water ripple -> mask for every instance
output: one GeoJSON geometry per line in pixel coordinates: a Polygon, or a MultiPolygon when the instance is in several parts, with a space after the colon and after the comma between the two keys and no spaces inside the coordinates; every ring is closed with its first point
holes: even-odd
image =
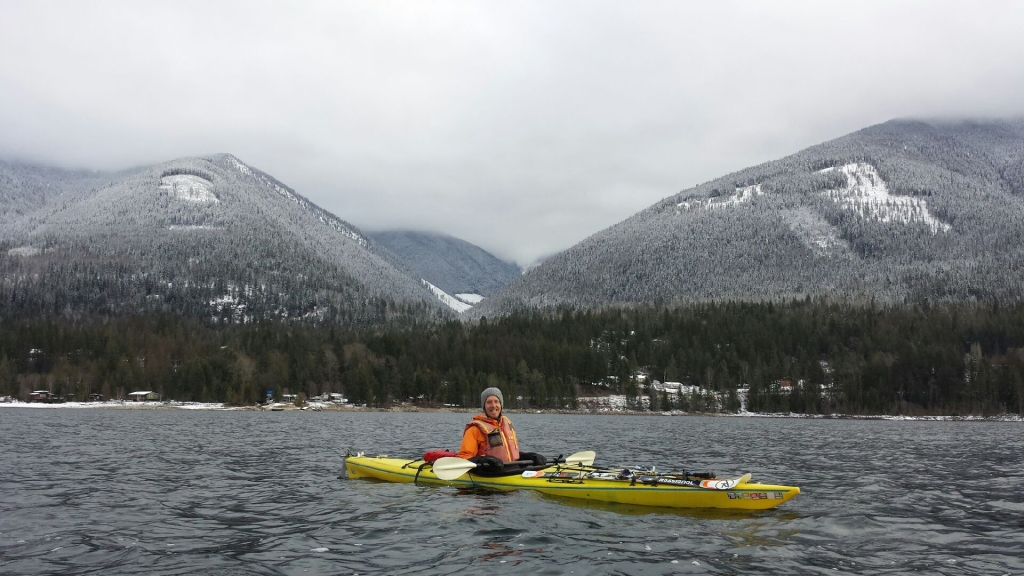
{"type": "Polygon", "coordinates": [[[857,573],[1024,574],[1024,476],[1019,457],[1024,447],[1019,423],[854,421],[616,416],[521,415],[514,417],[525,449],[551,455],[595,448],[603,465],[655,464],[662,468],[710,469],[727,476],[752,471],[756,481],[801,485],[802,495],[778,509],[752,513],[705,510],[666,510],[579,502],[524,492],[498,493],[338,479],[345,447],[404,456],[457,445],[467,414],[279,413],[0,409],[0,470],[0,572],[15,574],[179,574],[206,573],[281,574],[472,574],[493,570],[552,574],[756,574],[857,573]]]}

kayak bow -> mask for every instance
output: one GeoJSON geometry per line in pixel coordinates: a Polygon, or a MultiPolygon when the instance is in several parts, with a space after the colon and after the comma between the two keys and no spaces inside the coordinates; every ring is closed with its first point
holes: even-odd
{"type": "Polygon", "coordinates": [[[361,453],[344,459],[349,478],[373,478],[390,482],[475,487],[504,491],[526,489],[549,495],[603,502],[658,507],[683,508],[713,508],[759,510],[774,508],[801,493],[798,487],[755,483],[750,481],[750,474],[733,479],[714,479],[691,482],[677,476],[639,472],[634,476],[618,478],[608,470],[582,464],[559,464],[506,476],[484,476],[471,470],[452,480],[441,479],[433,472],[431,464],[422,460],[398,459],[385,456],[366,456],[361,453]]]}

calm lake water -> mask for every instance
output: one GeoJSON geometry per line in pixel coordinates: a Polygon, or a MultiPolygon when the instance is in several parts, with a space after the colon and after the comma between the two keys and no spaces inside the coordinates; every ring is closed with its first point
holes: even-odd
{"type": "Polygon", "coordinates": [[[642,464],[712,470],[730,476],[750,471],[758,481],[801,486],[802,495],[774,510],[755,513],[726,513],[569,504],[530,492],[488,493],[339,479],[345,448],[410,457],[431,449],[456,447],[469,414],[51,410],[12,408],[0,410],[0,574],[84,573],[387,574],[633,574],[844,573],[1024,574],[1024,425],[1018,422],[932,422],[616,416],[514,415],[524,449],[552,455],[595,449],[601,466],[642,464]]]}

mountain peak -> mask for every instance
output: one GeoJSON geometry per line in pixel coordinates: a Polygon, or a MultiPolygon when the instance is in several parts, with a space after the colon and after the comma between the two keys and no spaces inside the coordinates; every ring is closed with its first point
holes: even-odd
{"type": "Polygon", "coordinates": [[[393,254],[371,243],[358,228],[330,213],[272,177],[227,153],[203,158],[185,158],[112,174],[90,174],[45,168],[0,166],[0,179],[5,209],[0,214],[0,291],[1,315],[129,314],[143,312],[169,312],[246,323],[264,318],[304,319],[309,321],[387,322],[405,317],[435,317],[447,314],[436,299],[393,254]]]}

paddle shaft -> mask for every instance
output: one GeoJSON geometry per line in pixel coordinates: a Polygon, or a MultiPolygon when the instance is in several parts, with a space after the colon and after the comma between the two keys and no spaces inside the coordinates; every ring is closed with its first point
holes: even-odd
{"type": "MultiPolygon", "coordinates": [[[[433,462],[432,469],[435,475],[442,480],[452,480],[481,465],[466,459],[455,457],[442,457],[433,462]]],[[[585,451],[573,454],[561,461],[573,465],[591,465],[596,455],[593,451],[585,451]]],[[[533,464],[533,460],[517,460],[506,464],[521,465],[528,465],[533,464]]]]}

